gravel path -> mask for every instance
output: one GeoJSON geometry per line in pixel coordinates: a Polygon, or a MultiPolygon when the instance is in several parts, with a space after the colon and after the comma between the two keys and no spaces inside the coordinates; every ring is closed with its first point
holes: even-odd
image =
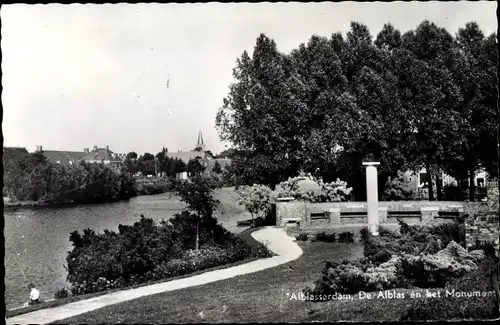
{"type": "Polygon", "coordinates": [[[218,270],[210,271],[190,277],[151,285],[133,289],[119,291],[93,298],[79,301],[56,307],[43,309],[28,313],[12,317],[7,319],[7,324],[45,324],[71,317],[107,306],[141,297],[214,282],[242,275],[256,272],[277,266],[294,260],[298,258],[302,255],[302,249],[295,243],[293,238],[287,235],[283,229],[274,227],[266,227],[251,234],[253,238],[262,243],[267,245],[269,249],[278,255],[274,257],[270,258],[253,261],[245,264],[218,270]]]}

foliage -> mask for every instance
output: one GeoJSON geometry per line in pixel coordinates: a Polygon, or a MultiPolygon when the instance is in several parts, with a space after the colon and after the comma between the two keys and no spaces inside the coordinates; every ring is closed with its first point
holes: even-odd
{"type": "MultiPolygon", "coordinates": [[[[345,38],[338,32],[330,38],[313,36],[288,54],[281,53],[273,40],[263,34],[258,37],[252,53],[243,52],[233,71],[235,80],[217,113],[216,124],[220,137],[232,144],[235,164],[233,171],[239,185],[263,184],[271,187],[295,175],[301,170],[317,174],[328,182],[340,177],[352,186],[356,200],[364,200],[364,171],[359,167],[364,160],[381,161],[379,173],[383,179],[397,177],[396,171],[425,166],[430,174],[442,171],[457,177],[473,173],[481,163],[492,175],[498,173],[497,126],[496,33],[486,37],[475,23],[468,23],[453,36],[444,29],[428,21],[423,21],[414,29],[403,34],[390,24],[385,25],[374,41],[367,27],[354,21],[345,38]]],[[[388,194],[396,197],[409,195],[404,186],[392,184],[388,194]]],[[[435,198],[432,186],[429,190],[430,199],[435,198]]],[[[378,191],[384,192],[382,182],[378,191]]]]}
{"type": "MultiPolygon", "coordinates": [[[[435,226],[411,226],[401,221],[400,233],[381,227],[379,229],[379,236],[371,236],[366,228],[361,230],[361,235],[364,245],[364,258],[354,261],[345,261],[341,264],[337,263],[327,262],[323,270],[321,278],[316,281],[313,289],[306,289],[315,294],[329,294],[334,292],[345,293],[355,293],[359,291],[374,291],[385,290],[397,287],[402,288],[416,287],[425,288],[443,288],[448,284],[470,272],[475,272],[485,255],[481,251],[469,252],[453,240],[465,238],[463,223],[443,224],[435,226]]],[[[338,242],[345,242],[345,237],[352,241],[352,233],[344,233],[339,235],[338,242]]]]}
{"type": "Polygon", "coordinates": [[[445,200],[454,201],[462,201],[466,200],[467,196],[466,190],[459,187],[460,186],[448,185],[443,186],[444,198],[445,200]]]}
{"type": "Polygon", "coordinates": [[[312,294],[328,294],[339,293],[354,294],[360,291],[375,291],[391,289],[398,286],[399,277],[397,275],[397,270],[400,266],[401,262],[397,256],[378,266],[372,266],[364,261],[361,263],[352,263],[349,261],[344,261],[343,263],[327,262],[322,272],[321,278],[315,282],[315,286],[311,291],[312,294]]]}
{"type": "Polygon", "coordinates": [[[58,288],[54,294],[54,299],[64,299],[68,297],[69,295],[69,293],[67,289],[63,287],[64,288],[58,288]]]}
{"type": "Polygon", "coordinates": [[[341,243],[353,243],[354,241],[354,237],[353,233],[349,232],[344,232],[339,234],[338,242],[341,243]]]}
{"type": "Polygon", "coordinates": [[[26,156],[14,166],[7,164],[5,172],[8,179],[5,183],[6,192],[12,195],[19,201],[29,200],[50,203],[64,203],[69,202],[82,203],[106,202],[127,199],[136,195],[134,180],[131,174],[123,170],[101,164],[95,164],[82,162],[68,166],[50,162],[42,153],[36,152],[26,156]]]}
{"type": "Polygon", "coordinates": [[[318,241],[319,242],[336,243],[334,242],[343,243],[350,243],[354,242],[354,237],[353,233],[349,232],[344,232],[338,234],[334,233],[319,232],[315,234],[300,233],[296,236],[296,240],[301,241],[307,241],[309,240],[314,242],[318,241]]]}
{"type": "Polygon", "coordinates": [[[135,152],[129,152],[126,156],[126,158],[135,159],[139,158],[138,157],[137,153],[135,152]]]}
{"type": "Polygon", "coordinates": [[[287,197],[292,197],[298,200],[303,200],[315,203],[326,202],[333,202],[346,201],[348,198],[353,188],[347,187],[347,183],[338,179],[334,182],[328,183],[323,182],[321,179],[309,178],[318,184],[320,189],[318,192],[311,190],[307,191],[301,190],[299,183],[303,178],[301,177],[294,177],[280,183],[276,187],[274,193],[274,197],[278,198],[287,197]]]}
{"type": "Polygon", "coordinates": [[[295,237],[297,241],[306,241],[308,240],[308,236],[307,233],[300,233],[295,237]]]}
{"type": "Polygon", "coordinates": [[[130,226],[126,225],[119,225],[119,233],[107,230],[97,235],[92,229],[85,229],[82,234],[76,231],[70,234],[70,240],[74,248],[68,253],[67,260],[68,280],[72,285],[71,290],[74,295],[90,293],[125,287],[132,285],[188,273],[253,257],[268,257],[272,255],[268,249],[259,243],[252,246],[244,240],[235,236],[218,224],[215,218],[199,225],[199,239],[200,249],[196,249],[194,236],[196,232],[198,216],[188,211],[184,211],[167,222],[154,223],[152,219],[144,218],[130,226]]]}
{"type": "Polygon", "coordinates": [[[267,186],[261,185],[254,185],[252,186],[245,186],[237,188],[237,194],[239,195],[239,199],[238,203],[244,206],[247,211],[251,214],[252,218],[253,226],[255,226],[254,219],[257,218],[265,218],[271,206],[274,201],[274,194],[267,186]]]}
{"type": "Polygon", "coordinates": [[[328,234],[324,232],[319,232],[318,234],[317,232],[315,239],[316,241],[325,242],[329,242],[333,243],[336,242],[337,238],[336,234],[334,233],[328,234]]]}
{"type": "Polygon", "coordinates": [[[403,172],[398,172],[397,177],[389,178],[386,184],[386,188],[383,196],[383,200],[388,201],[411,200],[415,199],[415,193],[407,176],[403,172]]]}
{"type": "MultiPolygon", "coordinates": [[[[213,190],[221,186],[219,180],[208,175],[196,175],[187,180],[176,180],[173,192],[179,196],[181,201],[187,204],[187,212],[193,212],[196,217],[196,230],[195,234],[196,238],[196,244],[195,248],[198,249],[199,245],[200,228],[206,227],[210,232],[216,224],[216,220],[213,216],[214,210],[221,203],[213,197],[213,190]]],[[[212,241],[215,238],[212,232],[212,241]]],[[[190,216],[193,214],[185,214],[190,216]]]]}
{"type": "Polygon", "coordinates": [[[218,174],[221,174],[222,172],[222,168],[219,162],[217,161],[216,160],[213,168],[212,171],[218,174]]]}
{"type": "Polygon", "coordinates": [[[187,164],[186,171],[191,175],[200,175],[205,171],[206,167],[201,163],[200,159],[190,159],[187,164]]]}
{"type": "Polygon", "coordinates": [[[457,292],[475,292],[481,295],[464,298],[459,298],[451,296],[445,296],[438,299],[420,299],[412,303],[401,316],[401,321],[412,320],[449,320],[458,319],[462,320],[469,319],[489,319],[498,318],[498,298],[494,293],[496,286],[493,277],[498,277],[498,260],[487,258],[480,262],[477,269],[460,278],[454,280],[446,285],[446,290],[450,292],[454,290],[457,292]],[[493,294],[491,295],[482,296],[483,293],[493,294]],[[467,299],[465,304],[462,299],[467,299]]]}

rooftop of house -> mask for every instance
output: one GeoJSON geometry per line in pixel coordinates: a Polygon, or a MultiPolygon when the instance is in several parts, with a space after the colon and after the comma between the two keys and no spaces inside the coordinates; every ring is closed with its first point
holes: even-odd
{"type": "Polygon", "coordinates": [[[49,150],[42,149],[42,147],[38,145],[37,150],[38,152],[42,152],[45,157],[50,161],[66,164],[77,161],[101,161],[122,162],[124,159],[125,155],[113,153],[108,147],[104,148],[98,148],[95,145],[92,151],[86,148],[82,151],[71,151],[49,150]]]}
{"type": "Polygon", "coordinates": [[[113,161],[123,161],[122,155],[116,154],[108,148],[96,148],[91,151],[87,153],[84,153],[84,155],[82,159],[86,161],[108,161],[106,160],[113,161]]]}
{"type": "Polygon", "coordinates": [[[82,160],[85,154],[84,152],[70,151],[45,150],[41,151],[45,157],[50,161],[57,162],[65,164],[69,164],[69,162],[82,160]]]}
{"type": "Polygon", "coordinates": [[[3,151],[15,151],[28,152],[26,148],[24,147],[3,147],[3,151]]]}

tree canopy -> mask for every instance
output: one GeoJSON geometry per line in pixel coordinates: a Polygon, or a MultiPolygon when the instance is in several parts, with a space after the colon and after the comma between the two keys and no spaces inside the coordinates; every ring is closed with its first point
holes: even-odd
{"type": "MultiPolygon", "coordinates": [[[[481,165],[494,177],[498,171],[497,131],[498,127],[496,65],[496,34],[485,37],[476,23],[468,23],[453,36],[446,30],[429,21],[423,21],[416,28],[403,34],[392,25],[386,24],[374,40],[366,26],[357,22],[351,23],[351,30],[344,36],[338,32],[328,38],[315,35],[288,54],[280,52],[275,41],[263,34],[258,37],[252,54],[244,51],[233,69],[234,81],[216,116],[216,125],[220,138],[231,143],[233,148],[224,152],[230,153],[233,160],[231,169],[240,185],[258,183],[272,186],[304,170],[330,181],[339,177],[360,190],[357,197],[363,199],[365,177],[361,162],[374,159],[381,162],[379,171],[383,179],[398,176],[398,171],[426,167],[430,173],[438,177],[440,170],[457,177],[471,177],[481,165]]],[[[434,196],[431,184],[430,196],[434,196]]]]}

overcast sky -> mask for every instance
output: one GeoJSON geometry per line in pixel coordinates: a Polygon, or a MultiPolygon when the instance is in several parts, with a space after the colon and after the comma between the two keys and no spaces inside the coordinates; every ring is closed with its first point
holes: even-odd
{"type": "Polygon", "coordinates": [[[207,148],[216,154],[225,148],[215,129],[215,115],[228,91],[236,60],[244,50],[252,52],[256,39],[262,32],[275,40],[280,50],[287,53],[316,34],[328,37],[337,30],[345,34],[351,21],[358,21],[368,26],[374,37],[386,22],[390,22],[402,32],[413,29],[424,19],[428,19],[454,33],[468,21],[476,21],[487,36],[497,30],[496,2],[462,2],[411,3],[402,2],[382,3],[322,3],[196,4],[34,5],[6,5],[1,8],[2,30],[2,92],[4,146],[23,146],[32,152],[38,144],[49,150],[82,150],[86,147],[109,145],[111,150],[121,153],[132,151],[157,153],[163,145],[171,151],[194,149],[198,130],[202,130],[207,148]]]}

